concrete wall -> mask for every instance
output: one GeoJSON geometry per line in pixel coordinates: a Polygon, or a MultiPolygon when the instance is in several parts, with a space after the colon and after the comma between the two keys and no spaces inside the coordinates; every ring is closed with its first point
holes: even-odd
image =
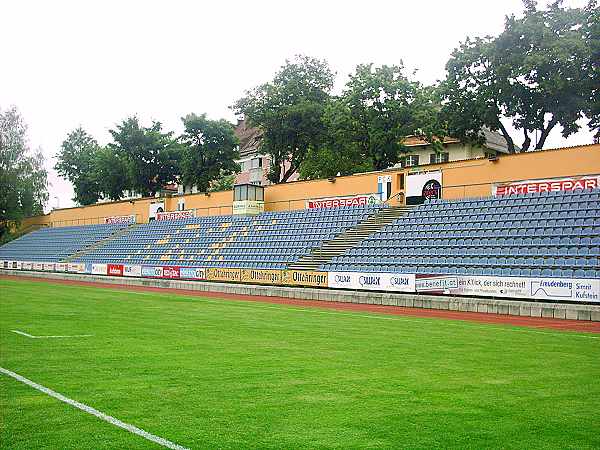
{"type": "Polygon", "coordinates": [[[600,305],[590,305],[475,298],[438,296],[415,294],[385,293],[309,288],[280,287],[257,285],[186,281],[140,278],[131,278],[87,275],[16,271],[0,269],[0,274],[47,279],[55,279],[72,280],[134,286],[148,286],[169,289],[184,289],[205,292],[215,292],[246,295],[258,295],[310,300],[380,305],[458,311],[477,312],[481,313],[589,321],[600,321],[600,305]]]}

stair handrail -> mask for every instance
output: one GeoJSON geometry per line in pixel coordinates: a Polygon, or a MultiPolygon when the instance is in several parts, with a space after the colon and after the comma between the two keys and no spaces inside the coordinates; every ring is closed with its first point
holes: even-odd
{"type": "Polygon", "coordinates": [[[404,191],[400,191],[398,192],[383,202],[383,204],[387,204],[389,207],[389,202],[394,199],[400,196],[400,195],[404,196],[404,191]]]}

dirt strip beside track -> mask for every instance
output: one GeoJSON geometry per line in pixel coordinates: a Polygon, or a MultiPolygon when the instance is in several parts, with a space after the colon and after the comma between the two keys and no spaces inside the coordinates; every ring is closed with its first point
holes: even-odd
{"type": "Polygon", "coordinates": [[[0,279],[23,280],[67,285],[88,286],[129,291],[155,292],[164,294],[168,292],[182,295],[244,301],[248,301],[336,310],[375,313],[390,315],[394,315],[469,321],[481,323],[500,324],[545,329],[552,329],[596,333],[600,333],[600,322],[557,319],[481,313],[404,307],[307,300],[265,296],[258,296],[166,288],[139,286],[132,286],[106,283],[70,280],[52,279],[43,279],[32,277],[0,275],[0,279]]]}

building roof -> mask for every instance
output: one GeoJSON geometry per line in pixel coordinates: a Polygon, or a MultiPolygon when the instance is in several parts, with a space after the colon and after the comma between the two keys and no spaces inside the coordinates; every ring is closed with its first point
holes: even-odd
{"type": "Polygon", "coordinates": [[[262,140],[263,132],[258,128],[248,126],[245,119],[240,119],[234,131],[240,143],[239,148],[240,157],[245,157],[257,154],[262,140]]]}
{"type": "MultiPolygon", "coordinates": [[[[240,142],[239,149],[240,156],[242,158],[258,154],[263,135],[263,132],[258,128],[248,126],[246,119],[240,119],[235,129],[235,133],[240,142]]],[[[503,153],[509,153],[507,144],[504,138],[500,133],[492,131],[485,127],[482,129],[485,139],[483,147],[503,153]]],[[[403,140],[403,144],[407,147],[424,147],[431,144],[421,136],[412,135],[407,137],[403,140]]],[[[443,144],[457,144],[462,143],[460,139],[452,137],[443,137],[443,144]]]]}
{"type": "MultiPolygon", "coordinates": [[[[508,153],[508,147],[504,138],[500,133],[492,131],[484,127],[482,130],[485,138],[484,147],[504,153],[508,153]]],[[[407,147],[422,147],[432,145],[428,141],[421,136],[412,135],[407,137],[403,140],[403,144],[407,147]]],[[[456,144],[461,143],[460,139],[452,137],[444,137],[442,144],[456,144]]]]}

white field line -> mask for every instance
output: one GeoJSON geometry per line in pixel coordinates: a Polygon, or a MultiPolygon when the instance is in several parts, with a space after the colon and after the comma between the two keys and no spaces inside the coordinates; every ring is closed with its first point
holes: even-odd
{"type": "Polygon", "coordinates": [[[94,335],[58,335],[40,336],[36,336],[17,330],[9,330],[12,332],[29,338],[36,339],[60,338],[75,338],[90,337],[94,335]]]}
{"type": "Polygon", "coordinates": [[[162,446],[170,449],[183,450],[190,450],[185,447],[181,446],[163,438],[149,433],[144,430],[103,413],[91,407],[66,397],[61,394],[32,381],[7,369],[0,367],[0,372],[17,380],[35,389],[59,400],[107,422],[162,446]]]}

